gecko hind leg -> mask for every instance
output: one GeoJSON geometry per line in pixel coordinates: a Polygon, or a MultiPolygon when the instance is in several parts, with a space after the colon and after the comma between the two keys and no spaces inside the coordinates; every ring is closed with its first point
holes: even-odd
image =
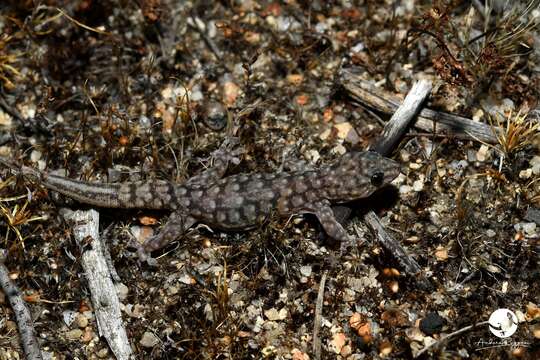
{"type": "Polygon", "coordinates": [[[190,216],[187,216],[181,212],[177,211],[172,213],[160,232],[146,240],[142,245],[138,243],[134,245],[137,249],[137,254],[141,262],[146,262],[153,267],[157,264],[156,260],[150,256],[151,252],[162,248],[174,241],[188,229],[195,224],[196,220],[190,216]]]}

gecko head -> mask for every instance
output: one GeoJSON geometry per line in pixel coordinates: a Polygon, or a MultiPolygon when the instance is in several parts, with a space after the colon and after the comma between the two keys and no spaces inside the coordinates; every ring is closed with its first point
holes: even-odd
{"type": "Polygon", "coordinates": [[[399,175],[400,171],[400,164],[375,152],[366,151],[364,152],[355,152],[347,154],[336,164],[332,168],[332,175],[338,186],[338,190],[333,194],[330,199],[348,201],[367,197],[377,190],[387,185],[399,175]]]}

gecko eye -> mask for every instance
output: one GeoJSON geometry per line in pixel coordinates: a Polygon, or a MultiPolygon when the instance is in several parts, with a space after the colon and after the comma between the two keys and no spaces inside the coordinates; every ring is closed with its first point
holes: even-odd
{"type": "Polygon", "coordinates": [[[384,173],[380,171],[378,171],[372,175],[370,181],[373,186],[381,186],[384,178],[384,173]]]}

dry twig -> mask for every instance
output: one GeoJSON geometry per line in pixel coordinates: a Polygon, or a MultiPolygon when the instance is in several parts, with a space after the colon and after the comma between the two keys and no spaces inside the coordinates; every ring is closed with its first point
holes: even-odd
{"type": "Polygon", "coordinates": [[[420,80],[413,85],[402,104],[395,112],[392,116],[389,122],[385,125],[381,140],[376,143],[371,150],[387,156],[390,154],[397,145],[407,130],[411,121],[417,114],[422,104],[429,95],[432,87],[431,81],[426,80],[420,80]]]}
{"type": "MultiPolygon", "coordinates": [[[[397,145],[424,101],[431,91],[431,83],[426,80],[421,80],[414,84],[403,103],[394,114],[391,119],[386,125],[381,140],[373,146],[373,149],[383,155],[388,156],[397,145]]],[[[380,220],[374,212],[370,210],[363,219],[375,235],[381,246],[393,255],[404,269],[406,273],[414,278],[418,278],[420,284],[424,287],[429,287],[427,280],[420,275],[421,269],[419,265],[391,235],[386,232],[380,220]]]]}
{"type": "Polygon", "coordinates": [[[321,324],[324,293],[325,284],[327,276],[327,272],[324,272],[321,278],[317,299],[316,307],[315,312],[314,326],[313,335],[313,345],[312,350],[316,359],[319,360],[321,359],[321,341],[319,335],[320,328],[321,324]]]}
{"type": "MultiPolygon", "coordinates": [[[[481,141],[493,144],[497,143],[497,138],[494,134],[491,126],[487,124],[476,122],[464,117],[428,109],[422,109],[419,114],[414,126],[424,131],[450,134],[458,138],[462,138],[481,141]]],[[[353,69],[343,69],[341,72],[341,83],[351,98],[360,103],[381,112],[389,114],[393,113],[399,108],[399,98],[385,94],[380,90],[376,89],[362,81],[359,76],[354,73],[353,69]]]]}
{"type": "Polygon", "coordinates": [[[3,250],[0,250],[0,287],[8,299],[14,312],[20,334],[21,342],[23,346],[24,352],[27,360],[39,360],[43,359],[37,338],[35,336],[34,325],[29,311],[24,300],[22,299],[21,294],[17,287],[11,280],[9,277],[9,273],[4,263],[5,259],[5,255],[3,250]]]}

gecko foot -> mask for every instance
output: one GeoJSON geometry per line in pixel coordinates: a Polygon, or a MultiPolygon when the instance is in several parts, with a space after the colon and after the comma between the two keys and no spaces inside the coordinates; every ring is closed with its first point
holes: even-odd
{"type": "Polygon", "coordinates": [[[139,263],[142,264],[146,263],[147,264],[152,267],[156,267],[158,265],[156,259],[152,257],[143,244],[138,243],[136,240],[131,240],[129,244],[129,247],[135,248],[139,263]]]}

